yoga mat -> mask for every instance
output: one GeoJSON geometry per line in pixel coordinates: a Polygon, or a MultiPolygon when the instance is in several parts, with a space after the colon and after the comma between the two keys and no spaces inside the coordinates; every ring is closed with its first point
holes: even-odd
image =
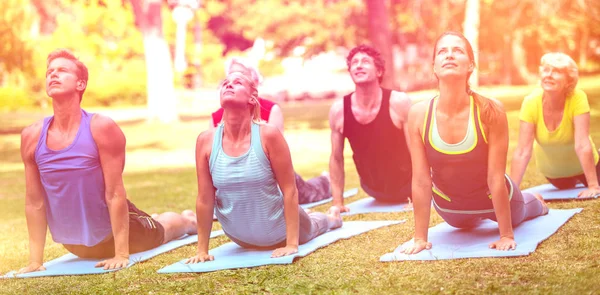
{"type": "MultiPolygon", "coordinates": [[[[324,204],[329,202],[332,201],[333,198],[331,196],[330,198],[324,199],[316,202],[303,204],[300,204],[301,207],[305,209],[311,208],[316,206],[324,204]]],[[[348,190],[343,193],[343,197],[344,199],[355,195],[358,193],[358,188],[354,188],[348,190]]]]}
{"type": "Polygon", "coordinates": [[[582,184],[578,184],[575,188],[569,189],[560,190],[555,187],[551,184],[545,184],[523,190],[523,192],[536,193],[541,194],[544,200],[568,200],[575,199],[582,200],[587,199],[598,198],[598,195],[592,197],[582,198],[578,198],[578,193],[585,189],[585,186],[582,184]]]}
{"type": "Polygon", "coordinates": [[[291,264],[296,257],[303,257],[318,249],[334,242],[340,239],[346,239],[365,232],[382,227],[405,222],[403,219],[402,221],[357,221],[345,222],[342,227],[328,232],[315,238],[307,243],[300,245],[297,253],[287,256],[275,258],[271,258],[272,250],[260,250],[243,248],[232,242],[223,245],[209,251],[209,254],[213,255],[215,260],[202,263],[192,264],[185,264],[187,258],[159,270],[158,273],[204,272],[208,272],[228,269],[247,268],[265,265],[276,264],[291,264]]]}
{"type": "MultiPolygon", "coordinates": [[[[106,270],[94,266],[103,259],[82,259],[70,253],[63,256],[43,264],[47,270],[16,275],[16,271],[12,271],[1,278],[25,278],[51,276],[76,275],[97,274],[101,274],[115,271],[120,269],[106,270]]],[[[171,241],[156,248],[142,252],[136,253],[130,255],[130,262],[127,268],[130,267],[136,263],[144,261],[158,255],[180,247],[189,244],[197,242],[197,235],[190,235],[171,241]]],[[[211,238],[225,234],[221,230],[211,232],[211,238]]]]}
{"type": "Polygon", "coordinates": [[[581,212],[581,208],[562,210],[550,209],[549,214],[526,221],[514,228],[515,239],[517,246],[515,250],[501,251],[489,248],[489,244],[499,239],[498,224],[490,220],[485,220],[474,229],[461,229],[453,227],[444,222],[429,229],[429,240],[432,244],[432,249],[424,250],[419,253],[411,255],[400,253],[401,249],[412,244],[412,240],[403,244],[390,253],[383,255],[379,260],[383,262],[409,260],[433,260],[486,257],[502,257],[525,256],[533,252],[541,242],[545,240],[553,234],[575,214],[581,212]]]}
{"type": "Polygon", "coordinates": [[[399,203],[399,204],[379,202],[375,198],[371,197],[367,197],[356,201],[347,205],[350,210],[351,211],[342,213],[342,215],[350,215],[366,213],[378,213],[401,212],[405,212],[412,211],[412,209],[405,209],[405,206],[409,203],[399,203]]]}

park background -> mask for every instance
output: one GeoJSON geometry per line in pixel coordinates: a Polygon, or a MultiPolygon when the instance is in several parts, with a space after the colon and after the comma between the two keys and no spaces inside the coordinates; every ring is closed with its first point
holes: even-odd
{"type": "MultiPolygon", "coordinates": [[[[545,52],[560,51],[571,55],[580,67],[580,87],[587,92],[592,109],[591,134],[596,143],[600,142],[600,128],[598,112],[600,91],[600,0],[330,0],[264,1],[242,0],[169,1],[153,0],[1,0],[0,5],[0,275],[28,264],[28,243],[24,209],[24,180],[19,148],[22,128],[52,113],[51,100],[45,95],[44,78],[47,53],[57,48],[70,48],[89,68],[90,76],[82,107],[111,116],[122,128],[128,138],[125,183],[129,198],[146,212],[177,211],[194,208],[196,189],[194,165],[194,146],[197,135],[208,127],[209,114],[218,107],[217,85],[224,77],[224,62],[239,55],[259,67],[264,79],[259,87],[260,95],[280,102],[285,116],[286,137],[291,149],[295,169],[304,177],[316,176],[328,168],[330,146],[327,116],[332,100],[353,90],[344,59],[350,48],[366,42],[380,49],[386,61],[385,86],[407,92],[415,101],[435,96],[436,81],[432,73],[433,41],[445,30],[463,31],[475,47],[478,71],[471,83],[484,94],[501,99],[506,107],[510,126],[509,161],[518,136],[518,110],[524,96],[537,86],[539,59],[545,52]]],[[[150,294],[199,293],[520,293],[592,294],[600,292],[600,200],[595,201],[551,203],[550,208],[585,208],[531,255],[521,258],[460,260],[433,262],[379,263],[378,258],[412,237],[413,213],[357,215],[344,220],[377,220],[408,219],[406,224],[381,229],[331,245],[287,266],[273,266],[201,274],[157,275],[158,268],[195,254],[195,245],[187,246],[113,274],[90,276],[13,280],[0,280],[0,293],[146,293],[150,294]]],[[[348,145],[345,150],[346,188],[359,186],[348,145]]],[[[521,187],[546,183],[531,161],[521,187]]],[[[54,244],[48,235],[44,261],[66,254],[62,246],[54,244]]],[[[211,240],[211,249],[228,241],[223,237],[211,240]]],[[[362,191],[347,202],[367,197],[362,191]]],[[[431,225],[442,220],[434,213],[431,225]]],[[[327,204],[316,209],[327,210],[327,204]]]]}

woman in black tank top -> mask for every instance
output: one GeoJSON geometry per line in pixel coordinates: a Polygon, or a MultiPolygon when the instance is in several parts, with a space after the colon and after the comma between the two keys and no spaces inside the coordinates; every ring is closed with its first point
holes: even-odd
{"type": "Polygon", "coordinates": [[[474,227],[479,219],[491,219],[499,223],[500,239],[490,244],[490,248],[501,250],[512,250],[516,248],[513,231],[513,227],[524,221],[547,213],[548,210],[540,195],[522,194],[505,174],[508,144],[508,127],[506,115],[499,104],[470,90],[468,80],[475,66],[473,50],[464,36],[456,32],[446,32],[439,37],[434,48],[434,72],[439,82],[440,96],[432,100],[415,105],[409,114],[409,127],[411,154],[413,165],[413,187],[412,194],[414,203],[415,227],[414,243],[402,251],[407,254],[415,254],[432,246],[427,237],[433,191],[435,209],[445,221],[454,227],[474,227]],[[438,147],[443,145],[447,150],[438,147]]]}

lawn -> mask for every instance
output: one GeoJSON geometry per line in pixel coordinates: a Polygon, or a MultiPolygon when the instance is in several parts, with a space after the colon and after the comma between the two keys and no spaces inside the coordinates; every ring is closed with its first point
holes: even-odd
{"type": "MultiPolygon", "coordinates": [[[[155,272],[160,268],[195,254],[195,245],[188,245],[118,272],[102,275],[25,279],[0,280],[0,293],[13,294],[29,293],[36,294],[76,293],[81,294],[116,293],[146,294],[251,293],[332,293],[385,294],[389,293],[462,294],[496,293],[505,294],[535,293],[546,294],[600,294],[600,200],[550,203],[551,208],[584,208],[583,212],[576,215],[554,235],[540,245],[532,255],[517,258],[471,259],[425,262],[380,263],[378,258],[412,237],[414,221],[412,213],[374,214],[345,217],[344,221],[359,220],[408,220],[403,224],[381,228],[349,239],[336,242],[288,265],[271,266],[197,274],[160,275],[155,272]]],[[[208,125],[205,109],[171,126],[139,121],[119,122],[128,139],[125,180],[128,196],[139,208],[148,212],[177,211],[194,208],[196,189],[194,163],[194,147],[196,136],[208,125]]],[[[16,115],[0,114],[0,122],[9,122],[0,134],[0,274],[25,266],[28,260],[28,241],[24,210],[24,178],[19,153],[19,130],[26,121],[40,116],[30,114],[16,115]]],[[[327,169],[330,145],[327,115],[331,101],[283,104],[286,117],[286,137],[291,148],[296,171],[305,177],[315,176],[327,169]]],[[[510,157],[518,136],[518,110],[522,97],[530,88],[508,88],[483,89],[484,93],[498,97],[505,103],[510,123],[510,157]]],[[[600,144],[600,88],[598,76],[581,82],[592,104],[592,138],[600,144]]],[[[359,187],[348,144],[345,152],[346,188],[359,187]]],[[[545,183],[532,161],[525,176],[523,187],[545,183]]],[[[45,262],[67,253],[63,247],[52,242],[48,235],[45,262]]],[[[228,242],[226,237],[210,240],[210,249],[228,242]]],[[[432,226],[443,221],[434,212],[431,219],[432,226]]],[[[361,191],[347,202],[366,197],[365,193],[361,191]]],[[[429,97],[431,92],[413,94],[417,98],[429,97]]],[[[329,206],[323,205],[315,209],[324,212],[329,206]]]]}

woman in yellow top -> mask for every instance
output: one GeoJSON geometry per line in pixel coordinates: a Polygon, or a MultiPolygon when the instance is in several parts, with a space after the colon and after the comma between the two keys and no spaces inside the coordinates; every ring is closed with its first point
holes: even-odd
{"type": "Polygon", "coordinates": [[[541,89],[536,89],[524,99],[520,112],[520,133],[517,147],[514,153],[511,168],[511,177],[515,182],[519,186],[531,156],[534,137],[536,142],[534,151],[538,168],[551,184],[560,189],[574,188],[578,181],[582,183],[588,188],[579,193],[579,197],[592,197],[600,193],[600,188],[598,180],[598,165],[599,155],[589,133],[590,123],[590,109],[586,94],[581,90],[576,88],[578,80],[578,67],[571,57],[562,53],[549,53],[542,56],[540,69],[541,81],[541,89]]]}

